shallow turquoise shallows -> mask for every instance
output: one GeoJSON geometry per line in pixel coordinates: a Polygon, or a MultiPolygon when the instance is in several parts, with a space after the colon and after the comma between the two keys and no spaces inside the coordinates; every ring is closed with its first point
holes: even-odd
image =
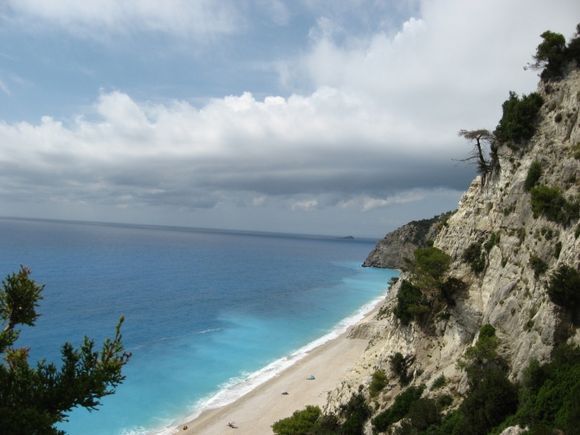
{"type": "Polygon", "coordinates": [[[387,284],[396,271],[360,268],[360,264],[373,246],[373,241],[275,234],[223,232],[173,228],[0,219],[0,275],[4,277],[24,263],[32,269],[34,279],[46,285],[36,328],[24,328],[18,344],[30,347],[33,360],[44,357],[58,362],[60,346],[67,340],[79,345],[83,333],[100,341],[111,334],[120,315],[126,316],[123,332],[126,349],[134,354],[125,371],[127,378],[114,395],[105,398],[97,413],[76,409],[61,428],[71,434],[129,434],[159,432],[194,415],[205,407],[217,406],[233,400],[300,358],[310,348],[335,336],[385,293],[387,284]]]}

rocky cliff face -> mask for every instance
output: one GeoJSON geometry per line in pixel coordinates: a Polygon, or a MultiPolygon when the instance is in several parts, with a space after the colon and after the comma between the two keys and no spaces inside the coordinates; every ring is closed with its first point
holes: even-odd
{"type": "Polygon", "coordinates": [[[428,241],[433,241],[440,227],[451,214],[451,212],[428,219],[413,221],[389,233],[381,240],[377,244],[373,250],[364,261],[363,267],[370,267],[400,269],[404,268],[405,264],[405,259],[413,257],[414,250],[418,248],[427,246],[428,241]]]}
{"type": "MultiPolygon", "coordinates": [[[[483,186],[478,176],[461,199],[458,209],[444,224],[434,239],[434,246],[451,256],[450,275],[467,283],[467,290],[446,313],[435,319],[434,330],[427,333],[413,322],[405,327],[393,313],[401,281],[394,285],[375,320],[354,329],[351,334],[370,337],[370,344],[357,366],[339,388],[329,394],[328,410],[334,410],[362,385],[368,386],[373,372],[379,368],[386,372],[390,382],[381,394],[378,407],[383,410],[400,390],[395,374],[391,372],[389,361],[396,351],[407,357],[413,385],[423,383],[429,387],[442,373],[448,380],[444,390],[459,401],[467,388],[465,373],[457,367],[457,362],[474,342],[480,327],[487,322],[494,326],[501,345],[499,351],[510,364],[510,379],[518,379],[532,357],[541,362],[546,361],[555,345],[563,340],[580,344],[580,332],[567,319],[568,314],[551,302],[547,292],[549,277],[562,264],[578,269],[580,261],[580,241],[577,218],[565,225],[533,213],[530,194],[524,187],[532,161],[540,162],[542,170],[539,184],[557,188],[570,201],[578,201],[580,190],[580,115],[580,71],[574,70],[563,81],[553,84],[540,84],[538,91],[544,100],[536,133],[524,149],[513,150],[506,146],[499,147],[500,172],[483,186]],[[472,244],[481,247],[484,269],[476,273],[464,259],[466,248],[472,244]],[[546,267],[543,273],[536,273],[530,265],[539,259],[546,267]]],[[[373,264],[389,247],[386,238],[370,257],[368,264],[373,264]]],[[[402,246],[393,235],[395,246],[402,246]]]]}

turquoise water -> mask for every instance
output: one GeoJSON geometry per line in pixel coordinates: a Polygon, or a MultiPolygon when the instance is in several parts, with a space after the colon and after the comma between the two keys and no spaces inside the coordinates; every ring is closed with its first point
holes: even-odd
{"type": "Polygon", "coordinates": [[[114,395],[105,398],[99,411],[90,413],[83,409],[74,410],[62,428],[72,434],[120,434],[160,432],[199,412],[204,407],[221,405],[233,400],[297,360],[310,348],[334,336],[357,319],[370,303],[385,293],[387,282],[397,271],[364,269],[359,266],[375,242],[368,240],[350,240],[254,233],[213,232],[175,228],[125,226],[0,219],[0,273],[2,277],[24,264],[32,268],[34,279],[46,284],[40,311],[42,315],[35,328],[25,328],[18,344],[31,347],[31,357],[58,360],[58,349],[65,340],[78,344],[85,334],[100,340],[111,334],[119,315],[125,315],[124,342],[133,356],[125,371],[127,378],[114,395]]]}

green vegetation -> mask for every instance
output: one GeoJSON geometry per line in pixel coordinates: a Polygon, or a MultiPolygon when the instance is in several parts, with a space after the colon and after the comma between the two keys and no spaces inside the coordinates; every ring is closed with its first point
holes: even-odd
{"type": "Polygon", "coordinates": [[[436,390],[441,388],[446,385],[447,381],[447,380],[444,375],[442,375],[437,378],[436,378],[431,387],[431,390],[436,390]]]}
{"type": "Polygon", "coordinates": [[[525,182],[524,187],[526,191],[530,191],[538,182],[542,174],[542,170],[541,163],[537,161],[533,161],[528,170],[527,176],[525,182]]]}
{"type": "Polygon", "coordinates": [[[342,406],[339,412],[339,416],[343,421],[334,433],[342,435],[359,435],[363,434],[364,425],[371,415],[371,410],[367,404],[363,395],[361,394],[357,394],[352,396],[348,403],[342,406]]]}
{"type": "Polygon", "coordinates": [[[501,143],[506,143],[517,146],[530,139],[535,134],[538,113],[543,103],[542,97],[538,93],[533,93],[520,97],[514,92],[509,92],[509,98],[502,104],[503,113],[502,117],[494,132],[496,139],[501,143]]]}
{"type": "Polygon", "coordinates": [[[566,225],[579,218],[580,212],[580,205],[576,202],[569,202],[564,198],[559,189],[542,185],[538,185],[531,190],[531,206],[535,217],[541,215],[545,216],[548,220],[564,225],[566,225]]]}
{"type": "Polygon", "coordinates": [[[517,412],[510,420],[530,427],[532,433],[553,433],[554,428],[568,434],[578,433],[580,426],[580,410],[578,406],[578,399],[580,395],[580,348],[566,345],[556,349],[551,362],[540,366],[537,361],[532,361],[525,373],[524,379],[519,391],[520,402],[517,412]]]}
{"type": "Polygon", "coordinates": [[[540,258],[534,255],[530,258],[530,259],[529,263],[534,272],[534,275],[536,279],[547,271],[548,267],[547,263],[540,258]]]}
{"type": "Polygon", "coordinates": [[[564,36],[558,33],[547,31],[541,34],[543,41],[538,45],[536,53],[534,57],[535,63],[531,65],[535,69],[543,69],[540,76],[543,81],[563,79],[567,66],[570,62],[575,61],[580,65],[580,25],[578,25],[576,36],[574,37],[567,46],[564,36]]]}
{"type": "Polygon", "coordinates": [[[322,414],[321,409],[317,406],[312,406],[308,405],[304,410],[299,410],[294,412],[291,417],[280,420],[273,424],[272,429],[275,434],[284,435],[313,434],[320,433],[318,422],[322,414]]]}
{"type": "Polygon", "coordinates": [[[558,33],[547,31],[541,34],[543,41],[538,46],[534,58],[536,62],[535,66],[544,68],[541,74],[542,80],[546,80],[561,77],[565,59],[566,43],[564,36],[558,33]]]}
{"type": "Polygon", "coordinates": [[[412,403],[407,414],[408,420],[406,426],[414,432],[422,432],[431,426],[439,423],[441,419],[440,410],[437,402],[434,399],[420,398],[412,403]]]}
{"type": "Polygon", "coordinates": [[[467,287],[465,283],[459,279],[452,277],[450,277],[441,284],[440,288],[441,292],[441,296],[448,306],[455,306],[457,296],[465,291],[467,287]]]}
{"type": "Polygon", "coordinates": [[[376,370],[372,376],[371,382],[369,386],[369,393],[371,397],[376,397],[380,391],[382,391],[388,382],[386,375],[384,370],[376,370]]]}
{"type": "Polygon", "coordinates": [[[424,385],[419,387],[410,387],[408,388],[397,396],[392,406],[380,413],[372,419],[373,431],[375,433],[384,432],[392,424],[404,418],[408,414],[412,404],[420,398],[424,389],[424,385]]]}
{"type": "Polygon", "coordinates": [[[482,251],[482,244],[479,242],[472,242],[468,247],[463,254],[463,260],[470,265],[471,269],[474,273],[478,274],[484,271],[486,266],[486,259],[482,251]]]}
{"type": "Polygon", "coordinates": [[[465,289],[465,284],[458,279],[451,277],[443,281],[443,276],[447,273],[451,260],[450,256],[438,248],[433,247],[417,248],[414,253],[414,262],[409,266],[413,271],[412,277],[413,282],[403,280],[397,296],[397,305],[394,310],[394,314],[405,326],[412,321],[418,321],[422,327],[428,327],[444,303],[450,306],[454,306],[456,294],[465,289]]]}
{"type": "Polygon", "coordinates": [[[580,273],[575,269],[566,265],[562,265],[551,275],[548,289],[548,294],[552,302],[568,310],[574,315],[580,308],[580,273]]]}
{"type": "MultiPolygon", "coordinates": [[[[476,345],[469,349],[464,362],[468,375],[469,391],[460,407],[444,416],[441,412],[454,401],[448,394],[433,399],[421,398],[425,386],[410,386],[397,395],[391,407],[377,414],[372,420],[373,433],[386,432],[395,423],[400,422],[396,434],[452,435],[500,433],[506,426],[518,425],[530,428],[530,434],[577,433],[580,426],[580,410],[577,405],[577,399],[580,395],[580,348],[566,345],[557,348],[553,353],[551,362],[541,365],[536,361],[531,361],[521,384],[512,384],[507,377],[507,366],[497,353],[498,341],[492,325],[483,325],[476,345]]],[[[315,407],[312,413],[316,418],[304,412],[297,416],[291,431],[282,432],[275,429],[275,433],[291,435],[306,434],[361,434],[364,422],[370,417],[362,396],[353,396],[348,406],[343,407],[344,414],[341,418],[346,422],[348,415],[354,416],[352,431],[339,423],[335,416],[321,416],[319,408],[315,407]],[[307,425],[298,425],[305,420],[309,421],[307,425]]]]}
{"type": "Polygon", "coordinates": [[[498,343],[494,328],[490,325],[485,325],[481,328],[477,344],[467,350],[462,366],[467,370],[469,386],[469,393],[459,408],[438,421],[434,420],[422,433],[432,435],[465,434],[484,435],[499,424],[516,411],[518,400],[516,387],[507,380],[505,362],[498,356],[496,351],[498,343]]]}
{"type": "Polygon", "coordinates": [[[415,250],[414,255],[415,260],[414,267],[414,277],[418,284],[416,285],[428,287],[436,286],[440,281],[442,276],[447,272],[451,259],[446,253],[439,249],[434,247],[428,247],[424,248],[419,248],[415,250]]]}
{"type": "Polygon", "coordinates": [[[349,402],[341,407],[337,416],[333,414],[327,415],[323,415],[318,406],[306,406],[304,410],[295,411],[292,416],[275,422],[272,427],[274,433],[280,435],[358,435],[362,434],[364,425],[372,413],[364,398],[361,394],[354,394],[349,401],[349,402]]]}
{"type": "Polygon", "coordinates": [[[407,385],[411,380],[408,373],[407,361],[401,353],[397,352],[390,359],[390,365],[391,369],[398,377],[401,385],[407,385]]]}
{"type": "Polygon", "coordinates": [[[576,160],[580,160],[580,143],[577,143],[574,147],[572,151],[573,151],[573,155],[576,160]]]}
{"type": "Polygon", "coordinates": [[[41,359],[34,367],[30,365],[28,359],[29,349],[24,347],[14,347],[19,337],[18,325],[34,326],[35,322],[39,315],[36,310],[44,287],[31,279],[29,269],[22,266],[19,272],[9,275],[3,280],[0,292],[0,316],[5,326],[0,333],[0,351],[3,361],[0,365],[0,420],[2,433],[17,434],[64,434],[53,426],[65,420],[69,411],[78,406],[93,410],[99,406],[102,397],[113,393],[115,388],[124,380],[121,370],[131,356],[123,352],[120,329],[123,319],[118,323],[114,339],[106,339],[100,352],[94,350],[94,342],[86,337],[80,349],[76,349],[69,343],[65,343],[62,348],[61,367],[41,359]]]}
{"type": "Polygon", "coordinates": [[[423,295],[420,289],[404,279],[397,295],[397,305],[394,311],[395,316],[405,325],[409,324],[413,320],[421,319],[420,318],[430,311],[430,307],[427,300],[423,295]]]}
{"type": "Polygon", "coordinates": [[[555,244],[554,249],[554,256],[557,260],[559,258],[562,248],[562,243],[563,242],[559,241],[555,244]]]}
{"type": "MultiPolygon", "coordinates": [[[[468,348],[466,352],[466,358],[472,366],[476,365],[477,366],[484,365],[497,359],[497,353],[496,351],[499,343],[495,333],[495,328],[489,324],[481,326],[480,330],[478,340],[474,346],[468,348]]],[[[470,374],[469,370],[466,371],[470,374]]]]}

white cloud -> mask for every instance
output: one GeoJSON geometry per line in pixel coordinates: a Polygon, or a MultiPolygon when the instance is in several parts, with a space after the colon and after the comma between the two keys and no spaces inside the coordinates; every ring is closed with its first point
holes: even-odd
{"type": "MultiPolygon", "coordinates": [[[[153,205],[205,209],[221,204],[244,204],[268,207],[283,203],[286,209],[318,211],[336,206],[370,212],[393,205],[416,204],[429,200],[429,189],[463,189],[471,174],[467,169],[454,166],[452,159],[464,155],[469,147],[456,135],[459,128],[493,128],[509,90],[531,91],[538,77],[521,67],[529,61],[542,31],[548,28],[569,34],[574,30],[580,7],[576,1],[559,0],[556,8],[553,3],[521,0],[501,1],[428,0],[421,3],[419,15],[408,19],[398,32],[374,31],[365,38],[338,38],[332,21],[322,20],[311,46],[301,58],[286,62],[281,69],[299,86],[308,81],[311,91],[256,99],[251,93],[215,98],[199,108],[185,101],[170,101],[160,104],[138,101],[121,91],[101,94],[91,110],[65,123],[46,116],[40,123],[0,123],[0,197],[12,200],[50,198],[61,201],[112,204],[121,207],[153,205]]],[[[68,27],[115,29],[136,27],[161,32],[231,32],[235,27],[227,9],[221,10],[220,3],[169,1],[157,21],[158,2],[147,1],[130,3],[111,0],[90,3],[84,10],[85,2],[24,0],[11,3],[13,10],[68,27]],[[201,19],[206,23],[197,30],[194,24],[201,19]]]]}
{"type": "Polygon", "coordinates": [[[294,211],[309,211],[313,210],[319,205],[318,200],[314,199],[305,199],[307,200],[303,200],[297,201],[292,203],[291,208],[294,211]]]}
{"type": "Polygon", "coordinates": [[[508,2],[501,0],[475,1],[453,0],[423,0],[420,5],[418,14],[406,21],[397,33],[377,31],[362,39],[359,35],[345,39],[334,39],[327,18],[314,33],[318,38],[307,53],[296,61],[287,63],[283,80],[296,85],[308,81],[314,89],[327,86],[367,99],[394,118],[397,124],[403,123],[412,128],[433,131],[447,130],[455,131],[460,128],[483,127],[493,128],[500,112],[501,103],[507,96],[509,89],[530,91],[538,80],[535,74],[523,71],[522,67],[529,62],[543,30],[550,29],[569,35],[573,33],[580,10],[580,3],[574,0],[560,0],[555,3],[541,0],[513,0],[508,2]]]}
{"type": "Polygon", "coordinates": [[[366,195],[364,195],[339,202],[340,207],[351,208],[358,208],[365,212],[379,208],[382,208],[394,205],[411,203],[423,200],[429,193],[429,191],[424,189],[412,189],[382,198],[380,197],[373,197],[366,195]]]}
{"type": "Polygon", "coordinates": [[[136,31],[156,32],[184,37],[206,37],[214,35],[233,33],[240,25],[238,13],[234,1],[197,0],[193,1],[183,0],[82,0],[5,0],[10,12],[9,17],[13,19],[24,20],[34,26],[45,23],[60,27],[69,32],[87,37],[99,39],[107,35],[129,34],[136,31]]]}

